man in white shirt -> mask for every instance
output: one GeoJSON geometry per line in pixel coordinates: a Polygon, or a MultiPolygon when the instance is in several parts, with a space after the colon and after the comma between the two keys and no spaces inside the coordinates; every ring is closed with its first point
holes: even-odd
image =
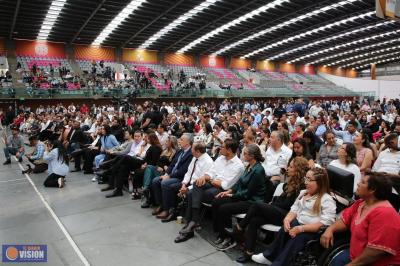
{"type": "Polygon", "coordinates": [[[206,171],[204,175],[198,178],[187,196],[188,200],[187,215],[186,219],[187,223],[179,233],[181,234],[174,240],[177,243],[185,241],[194,236],[194,229],[199,226],[200,214],[200,208],[202,203],[206,203],[210,204],[217,194],[230,188],[237,182],[244,171],[244,165],[236,155],[238,147],[238,143],[231,139],[226,139],[220,149],[220,155],[210,168],[206,171]]]}
{"type": "Polygon", "coordinates": [[[161,124],[159,124],[156,131],[156,135],[158,138],[163,150],[167,149],[167,142],[169,135],[167,132],[167,129],[165,125],[161,124]]]}
{"type": "Polygon", "coordinates": [[[275,183],[281,182],[281,169],[286,169],[289,161],[292,155],[292,150],[286,146],[283,142],[284,136],[282,132],[276,131],[272,131],[270,139],[270,145],[265,154],[265,160],[263,164],[267,178],[269,177],[272,182],[275,183]]]}
{"type": "Polygon", "coordinates": [[[310,115],[314,117],[318,117],[319,112],[323,111],[323,109],[320,105],[320,104],[319,100],[315,105],[311,106],[310,110],[309,111],[310,115]]]}
{"type": "Polygon", "coordinates": [[[400,140],[398,134],[393,133],[385,137],[385,146],[388,148],[379,153],[379,155],[373,166],[372,170],[376,172],[384,172],[396,175],[400,174],[400,140]]]}

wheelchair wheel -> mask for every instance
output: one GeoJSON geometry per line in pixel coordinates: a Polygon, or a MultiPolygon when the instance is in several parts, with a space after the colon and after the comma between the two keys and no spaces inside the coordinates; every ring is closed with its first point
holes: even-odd
{"type": "Polygon", "coordinates": [[[333,259],[337,256],[342,252],[350,247],[350,239],[348,238],[344,238],[335,242],[333,246],[329,248],[324,250],[324,251],[321,255],[318,260],[318,266],[330,266],[333,259]]]}

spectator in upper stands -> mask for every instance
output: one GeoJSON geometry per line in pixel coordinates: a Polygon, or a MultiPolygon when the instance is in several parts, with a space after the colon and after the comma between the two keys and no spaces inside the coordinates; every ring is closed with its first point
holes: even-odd
{"type": "Polygon", "coordinates": [[[262,253],[252,256],[252,260],[260,264],[275,265],[290,265],[291,260],[299,251],[303,250],[307,242],[320,237],[317,233],[321,227],[330,225],[334,222],[336,213],[336,205],[334,200],[329,194],[329,180],[326,170],[321,168],[315,168],[307,172],[305,179],[306,190],[301,191],[298,197],[290,209],[290,211],[283,220],[283,226],[270,246],[262,253]]]}
{"type": "Polygon", "coordinates": [[[385,174],[372,172],[363,177],[358,184],[356,192],[360,199],[343,211],[340,218],[326,229],[320,240],[322,246],[326,248],[330,247],[334,242],[334,233],[350,230],[351,232],[350,247],[338,253],[329,264],[333,266],[346,265],[350,266],[361,265],[400,265],[400,217],[397,210],[395,210],[388,200],[392,192],[392,186],[389,178],[385,174]]]}

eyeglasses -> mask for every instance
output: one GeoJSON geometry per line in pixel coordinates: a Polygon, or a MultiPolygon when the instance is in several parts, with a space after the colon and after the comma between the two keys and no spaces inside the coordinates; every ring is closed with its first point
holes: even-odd
{"type": "Polygon", "coordinates": [[[308,177],[304,177],[304,179],[305,183],[309,183],[314,181],[318,181],[316,179],[312,179],[308,177]]]}

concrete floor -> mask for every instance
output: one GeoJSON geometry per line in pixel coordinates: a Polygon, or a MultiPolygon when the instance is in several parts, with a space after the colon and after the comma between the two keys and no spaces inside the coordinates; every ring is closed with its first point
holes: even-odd
{"type": "MultiPolygon", "coordinates": [[[[74,173],[70,173],[67,177],[67,185],[64,189],[46,188],[42,185],[47,174],[35,174],[29,175],[37,188],[61,222],[83,255],[91,265],[191,265],[236,265],[232,258],[228,257],[225,253],[216,251],[206,240],[198,236],[184,243],[176,244],[173,241],[182,225],[173,222],[164,225],[157,219],[151,216],[150,210],[141,209],[139,201],[132,201],[127,193],[122,197],[106,199],[100,190],[101,186],[91,182],[92,176],[74,173]]],[[[46,244],[48,249],[48,265],[54,266],[61,265],[85,265],[82,261],[52,216],[27,178],[21,174],[20,166],[14,159],[11,165],[0,166],[0,244],[46,244]]],[[[1,151],[0,162],[4,161],[4,155],[1,151]]],[[[5,146],[1,143],[1,150],[5,146]]],[[[39,262],[32,265],[41,265],[39,262]]]]}

